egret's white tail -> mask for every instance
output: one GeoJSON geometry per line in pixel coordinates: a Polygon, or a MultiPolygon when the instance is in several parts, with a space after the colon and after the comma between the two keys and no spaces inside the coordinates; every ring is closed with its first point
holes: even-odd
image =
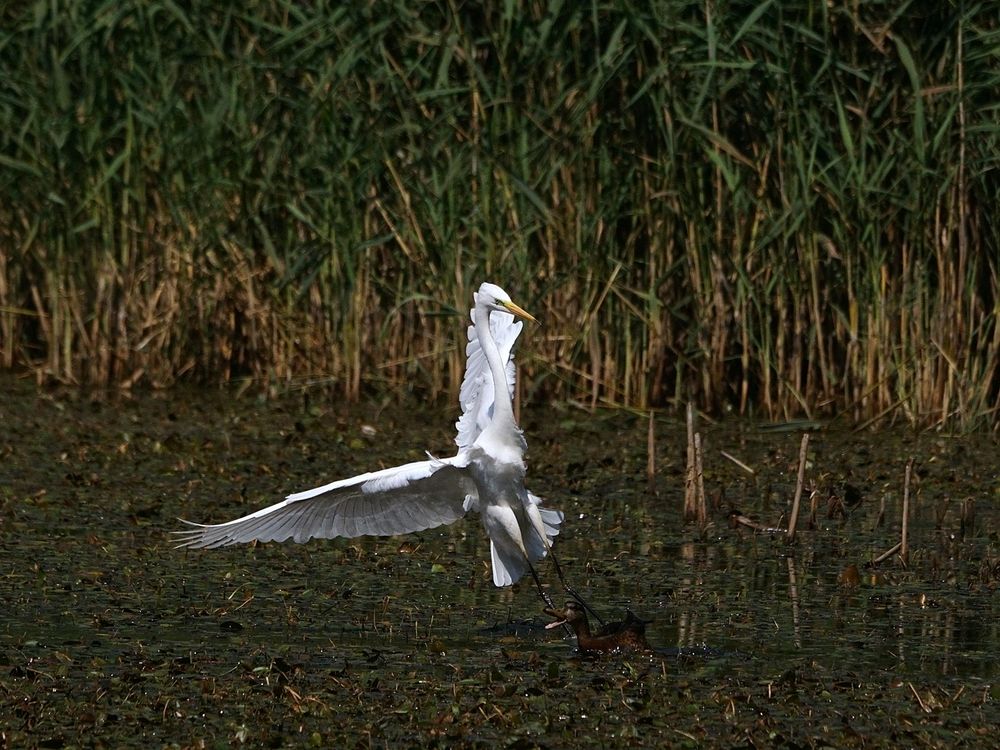
{"type": "Polygon", "coordinates": [[[519,524],[523,553],[520,545],[505,536],[500,537],[500,545],[491,533],[491,558],[494,584],[499,587],[511,585],[519,580],[530,571],[529,563],[535,563],[541,560],[547,555],[554,537],[559,534],[561,524],[565,515],[560,511],[541,507],[541,499],[531,492],[527,493],[528,502],[524,504],[524,509],[529,520],[529,524],[519,524]]]}
{"type": "Polygon", "coordinates": [[[494,585],[498,587],[510,586],[524,576],[529,570],[527,562],[519,550],[502,549],[491,539],[491,559],[494,585]]]}

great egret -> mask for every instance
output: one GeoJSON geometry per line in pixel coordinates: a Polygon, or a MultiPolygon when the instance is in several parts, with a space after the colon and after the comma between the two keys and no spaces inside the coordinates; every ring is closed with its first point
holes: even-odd
{"type": "Polygon", "coordinates": [[[523,325],[516,317],[536,321],[495,284],[483,283],[475,294],[468,335],[466,372],[460,391],[461,416],[457,423],[457,453],[454,457],[421,461],[352,477],[288,496],[284,501],[224,524],[206,525],[183,521],[193,528],[175,533],[181,548],[215,548],[239,543],[293,540],[299,544],[313,538],[355,537],[365,535],[387,536],[414,532],[457,521],[470,511],[478,512],[490,541],[493,581],[497,587],[510,586],[529,572],[551,607],[532,565],[546,556],[565,516],[559,511],[543,508],[540,499],[524,487],[526,442],[515,420],[511,401],[516,374],[511,352],[523,325]]]}

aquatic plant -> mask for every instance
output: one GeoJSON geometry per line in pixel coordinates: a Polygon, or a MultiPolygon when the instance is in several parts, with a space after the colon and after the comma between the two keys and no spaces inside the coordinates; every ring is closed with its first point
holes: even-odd
{"type": "Polygon", "coordinates": [[[998,21],[990,3],[690,2],[464,5],[435,2],[338,5],[270,0],[252,7],[126,1],[113,3],[6,5],[0,16],[0,367],[32,370],[39,379],[116,386],[240,380],[261,389],[324,384],[352,399],[365,390],[416,389],[436,397],[457,391],[463,353],[451,344],[472,285],[499,272],[546,324],[525,349],[526,392],[597,403],[660,406],[691,397],[703,408],[781,417],[843,413],[853,419],[996,425],[1000,400],[997,239],[998,21]]]}

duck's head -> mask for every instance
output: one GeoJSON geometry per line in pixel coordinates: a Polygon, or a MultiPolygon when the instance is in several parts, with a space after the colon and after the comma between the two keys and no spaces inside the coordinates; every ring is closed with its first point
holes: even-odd
{"type": "Polygon", "coordinates": [[[587,616],[585,611],[581,605],[575,600],[570,600],[565,603],[564,608],[560,609],[552,608],[545,608],[544,612],[550,616],[557,619],[546,625],[546,629],[551,629],[567,624],[572,625],[577,622],[587,620],[587,616]]]}

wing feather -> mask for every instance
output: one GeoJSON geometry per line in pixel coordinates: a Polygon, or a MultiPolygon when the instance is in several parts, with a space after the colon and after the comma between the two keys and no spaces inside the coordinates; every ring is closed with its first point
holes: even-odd
{"type": "MultiPolygon", "coordinates": [[[[462,415],[456,423],[457,433],[455,441],[460,450],[471,446],[492,420],[494,402],[491,372],[473,325],[468,327],[467,364],[459,396],[462,415]]],[[[512,315],[504,312],[495,311],[490,314],[490,329],[505,367],[508,390],[512,399],[516,380],[516,369],[513,359],[513,347],[524,325],[512,315]]]]}
{"type": "Polygon", "coordinates": [[[212,548],[254,541],[283,541],[291,538],[300,543],[315,538],[354,537],[364,535],[386,536],[413,532],[454,522],[465,515],[466,498],[477,493],[460,454],[453,459],[416,462],[335,482],[290,496],[281,502],[246,516],[222,524],[206,525],[187,522],[189,529],[174,533],[179,547],[212,548]]]}

